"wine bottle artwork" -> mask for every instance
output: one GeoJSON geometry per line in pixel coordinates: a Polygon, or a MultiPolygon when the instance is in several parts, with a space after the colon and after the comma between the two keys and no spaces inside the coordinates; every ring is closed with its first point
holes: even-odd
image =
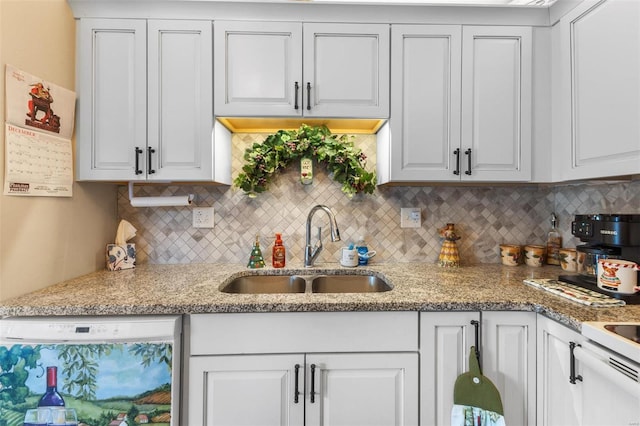
{"type": "Polygon", "coordinates": [[[39,401],[38,407],[64,407],[65,405],[64,400],[57,390],[57,367],[53,366],[48,366],[46,370],[47,382],[46,390],[44,394],[39,401]]]}

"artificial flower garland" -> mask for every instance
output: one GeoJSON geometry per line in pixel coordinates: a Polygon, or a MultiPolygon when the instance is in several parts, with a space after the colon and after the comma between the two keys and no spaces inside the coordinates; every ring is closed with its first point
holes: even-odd
{"type": "Polygon", "coordinates": [[[333,135],[326,126],[310,126],[303,123],[298,130],[280,130],[269,136],[261,143],[255,143],[245,151],[244,158],[246,162],[241,171],[234,180],[234,185],[242,190],[250,197],[255,197],[260,193],[266,191],[273,176],[290,165],[294,161],[307,157],[316,159],[319,164],[324,164],[327,170],[334,180],[342,184],[342,191],[349,196],[363,192],[370,194],[374,192],[376,185],[376,177],[375,172],[369,172],[365,169],[366,163],[366,155],[359,149],[353,146],[352,136],[343,135],[339,136],[333,135]]]}

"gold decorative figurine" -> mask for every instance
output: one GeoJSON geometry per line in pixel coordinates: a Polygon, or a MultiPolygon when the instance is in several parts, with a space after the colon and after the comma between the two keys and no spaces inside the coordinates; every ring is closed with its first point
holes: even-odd
{"type": "Polygon", "coordinates": [[[460,259],[458,249],[455,241],[461,238],[455,233],[454,223],[448,223],[445,227],[439,230],[440,235],[444,240],[439,256],[438,263],[440,267],[460,267],[460,259]]]}

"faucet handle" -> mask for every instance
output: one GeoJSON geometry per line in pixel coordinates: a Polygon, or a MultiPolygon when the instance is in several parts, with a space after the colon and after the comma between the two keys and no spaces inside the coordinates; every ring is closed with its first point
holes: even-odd
{"type": "Polygon", "coordinates": [[[321,235],[322,227],[318,226],[317,229],[318,231],[317,236],[320,243],[321,243],[322,240],[321,235]]]}

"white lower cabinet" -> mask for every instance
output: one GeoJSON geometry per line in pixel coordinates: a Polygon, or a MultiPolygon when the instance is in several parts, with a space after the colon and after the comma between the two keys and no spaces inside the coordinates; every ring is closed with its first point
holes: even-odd
{"type": "Polygon", "coordinates": [[[421,425],[445,425],[450,423],[451,410],[453,403],[453,390],[456,378],[462,373],[468,370],[468,358],[471,347],[476,345],[476,330],[472,321],[478,321],[478,345],[481,355],[481,367],[484,374],[494,383],[500,392],[505,412],[505,420],[507,424],[530,425],[536,424],[536,313],[519,311],[491,312],[423,312],[420,317],[421,395],[421,425]]]}
{"type": "Polygon", "coordinates": [[[188,367],[188,425],[350,425],[410,426],[418,424],[418,388],[419,374],[417,346],[418,332],[418,314],[414,312],[361,312],[357,313],[279,313],[257,314],[211,314],[193,315],[190,319],[191,350],[188,367]]]}
{"type": "Polygon", "coordinates": [[[468,356],[470,347],[475,344],[475,338],[474,327],[470,321],[480,321],[480,312],[427,312],[421,313],[420,338],[421,354],[421,368],[420,372],[421,394],[420,406],[421,418],[421,425],[446,425],[450,423],[454,385],[457,377],[468,370],[468,356]]]}
{"type": "Polygon", "coordinates": [[[417,414],[405,413],[406,400],[414,399],[417,405],[418,371],[418,356],[414,353],[351,353],[345,354],[242,355],[197,357],[191,361],[190,371],[194,386],[204,390],[203,398],[191,396],[190,406],[203,414],[192,413],[189,424],[220,425],[410,425],[417,424],[417,414]]]}
{"type": "MultiPolygon", "coordinates": [[[[537,398],[537,412],[538,424],[542,426],[570,426],[582,424],[582,387],[570,383],[571,369],[571,359],[570,342],[580,344],[583,340],[582,335],[550,319],[540,316],[537,325],[537,376],[538,381],[537,398]]],[[[579,374],[577,369],[574,374],[579,374]]],[[[578,368],[577,363],[574,368],[578,368]]]]}

